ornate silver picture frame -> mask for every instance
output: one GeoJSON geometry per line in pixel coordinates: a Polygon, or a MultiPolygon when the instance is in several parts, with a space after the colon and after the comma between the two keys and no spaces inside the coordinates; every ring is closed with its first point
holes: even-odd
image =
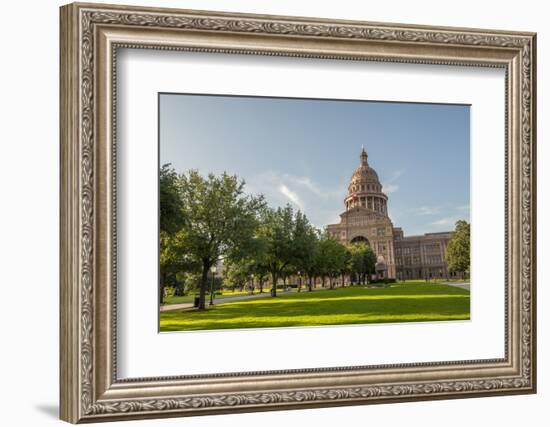
{"type": "Polygon", "coordinates": [[[536,392],[536,99],[536,35],[531,33],[330,20],[76,3],[61,7],[60,120],[61,153],[60,286],[60,418],[71,423],[273,410],[530,393],[536,392]],[[117,374],[117,267],[116,200],[117,50],[124,48],[309,58],[457,66],[497,67],[503,69],[506,75],[502,96],[505,100],[505,213],[505,254],[504,358],[495,359],[332,367],[251,372],[122,379],[117,374]]]}

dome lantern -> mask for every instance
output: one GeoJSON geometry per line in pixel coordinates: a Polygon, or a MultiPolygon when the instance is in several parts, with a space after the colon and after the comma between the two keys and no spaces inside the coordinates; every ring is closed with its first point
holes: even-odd
{"type": "Polygon", "coordinates": [[[368,166],[368,155],[365,150],[364,147],[364,145],[361,146],[360,162],[360,166],[368,166]]]}

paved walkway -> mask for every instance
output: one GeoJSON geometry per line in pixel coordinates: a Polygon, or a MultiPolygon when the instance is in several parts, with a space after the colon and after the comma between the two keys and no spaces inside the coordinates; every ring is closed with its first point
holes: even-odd
{"type": "MultiPolygon", "coordinates": [[[[257,299],[267,297],[271,295],[269,291],[250,295],[241,295],[237,296],[214,299],[214,303],[217,305],[228,302],[238,301],[242,300],[257,299]]],[[[193,308],[193,302],[184,302],[186,303],[169,304],[163,305],[159,308],[161,312],[171,311],[189,308],[193,308]]],[[[209,305],[209,295],[206,295],[206,304],[209,305]]],[[[277,293],[287,293],[285,292],[279,292],[277,293]]]]}
{"type": "Polygon", "coordinates": [[[470,283],[468,282],[459,282],[461,283],[453,282],[437,282],[443,284],[460,288],[470,291],[470,283]]]}

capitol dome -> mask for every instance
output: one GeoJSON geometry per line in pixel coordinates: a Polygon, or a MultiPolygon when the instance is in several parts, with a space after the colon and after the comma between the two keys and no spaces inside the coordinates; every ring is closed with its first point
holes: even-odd
{"type": "Polygon", "coordinates": [[[378,175],[374,169],[369,166],[368,161],[368,155],[363,146],[360,155],[360,161],[359,165],[354,171],[351,177],[348,187],[348,194],[345,200],[346,211],[353,208],[362,207],[380,213],[387,215],[387,197],[382,191],[382,186],[379,180],[378,175]]]}
{"type": "Polygon", "coordinates": [[[368,183],[380,185],[378,175],[375,170],[367,165],[364,166],[362,165],[355,169],[352,175],[350,180],[350,184],[359,184],[363,183],[364,184],[368,183]]]}

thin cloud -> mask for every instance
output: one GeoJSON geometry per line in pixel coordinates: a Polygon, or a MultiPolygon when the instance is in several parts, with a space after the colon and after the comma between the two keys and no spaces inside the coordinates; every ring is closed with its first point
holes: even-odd
{"type": "Polygon", "coordinates": [[[414,208],[413,207],[412,212],[418,215],[435,215],[441,212],[441,208],[439,207],[422,206],[420,207],[414,208]]]}
{"type": "Polygon", "coordinates": [[[314,183],[312,181],[309,177],[296,177],[289,175],[286,174],[282,176],[284,179],[292,181],[298,185],[305,187],[308,190],[317,195],[321,196],[325,196],[325,193],[314,183]]]}
{"type": "Polygon", "coordinates": [[[339,215],[345,208],[343,202],[346,192],[345,182],[327,187],[316,182],[308,176],[297,176],[277,171],[265,171],[247,180],[245,192],[255,194],[263,194],[271,207],[283,206],[288,203],[303,211],[311,222],[318,228],[323,228],[328,224],[339,222],[339,215]]]}
{"type": "Polygon", "coordinates": [[[464,218],[457,216],[447,216],[449,217],[444,217],[431,223],[432,225],[441,226],[454,226],[457,221],[464,218]]]}
{"type": "Polygon", "coordinates": [[[286,186],[286,185],[282,184],[278,187],[281,194],[282,194],[289,200],[297,206],[303,211],[304,210],[304,205],[298,194],[291,190],[286,186]]]}
{"type": "Polygon", "coordinates": [[[383,182],[382,183],[383,191],[387,194],[396,193],[399,189],[399,185],[395,182],[402,176],[403,172],[403,171],[399,170],[393,172],[389,179],[388,179],[383,182]]]}
{"type": "Polygon", "coordinates": [[[344,198],[346,187],[338,188],[330,188],[322,187],[315,182],[311,180],[311,178],[307,176],[297,176],[286,174],[279,175],[279,180],[285,183],[292,188],[300,188],[301,193],[308,192],[325,200],[328,200],[335,197],[339,197],[344,198]]]}
{"type": "Polygon", "coordinates": [[[383,186],[383,191],[387,194],[389,194],[397,192],[399,189],[399,185],[395,184],[386,184],[384,185],[383,186]]]}

